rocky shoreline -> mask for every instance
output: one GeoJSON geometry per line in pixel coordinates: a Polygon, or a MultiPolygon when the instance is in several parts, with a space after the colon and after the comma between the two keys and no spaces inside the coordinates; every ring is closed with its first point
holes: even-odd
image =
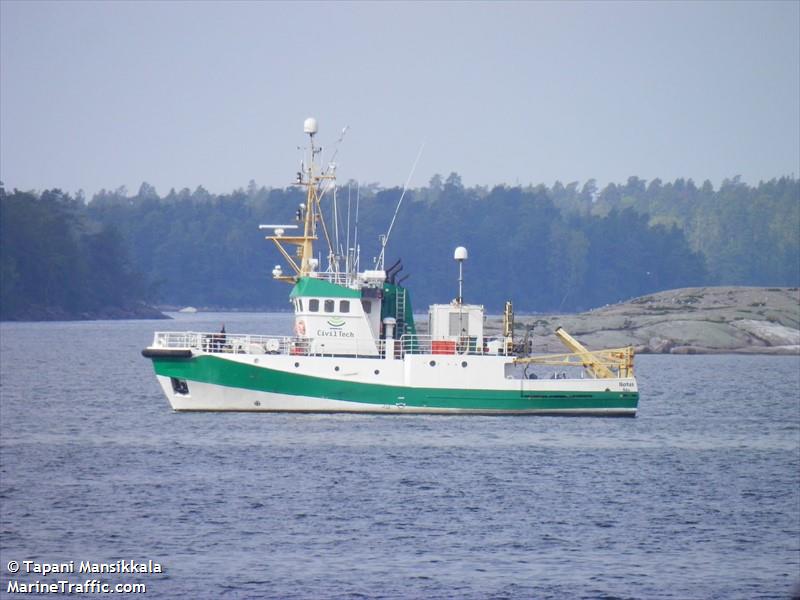
{"type": "Polygon", "coordinates": [[[159,310],[142,302],[123,307],[104,307],[100,309],[91,311],[68,311],[59,307],[54,307],[31,305],[9,317],[2,319],[8,321],[65,321],[98,320],[150,319],[172,319],[159,310]]]}
{"type": "MultiPolygon", "coordinates": [[[[515,320],[515,339],[522,340],[526,334],[532,340],[534,353],[559,353],[566,351],[554,334],[559,325],[591,349],[612,348],[633,345],[637,353],[664,354],[717,354],[732,353],[786,355],[800,355],[800,288],[727,287],[701,287],[668,290],[578,314],[517,316],[515,320]]],[[[487,319],[486,328],[489,335],[500,333],[503,321],[497,317],[487,319]]]]}

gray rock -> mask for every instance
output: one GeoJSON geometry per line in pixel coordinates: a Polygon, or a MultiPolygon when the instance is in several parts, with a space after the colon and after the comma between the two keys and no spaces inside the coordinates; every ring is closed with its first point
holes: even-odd
{"type": "Polygon", "coordinates": [[[656,337],[651,337],[646,347],[649,353],[669,353],[673,347],[675,343],[671,340],[662,338],[663,337],[654,336],[656,337]]]}
{"type": "MultiPolygon", "coordinates": [[[[637,352],[685,354],[694,353],[727,353],[800,354],[800,290],[796,288],[706,287],[669,290],[578,314],[517,316],[514,336],[520,341],[527,327],[533,326],[531,339],[536,353],[563,353],[564,348],[552,332],[560,325],[590,349],[615,348],[632,345],[637,352]]],[[[487,334],[499,334],[502,319],[492,317],[486,321],[487,334]]]]}

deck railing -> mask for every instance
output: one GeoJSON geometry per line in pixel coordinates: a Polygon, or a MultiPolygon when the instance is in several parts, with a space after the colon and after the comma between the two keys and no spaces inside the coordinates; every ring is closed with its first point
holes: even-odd
{"type": "MultiPolygon", "coordinates": [[[[196,352],[211,353],[309,355],[322,355],[384,356],[385,340],[350,339],[346,344],[341,343],[329,346],[330,350],[326,350],[324,344],[309,338],[302,337],[198,332],[157,332],[154,337],[153,347],[183,349],[191,349],[196,352]]],[[[400,358],[406,354],[457,354],[480,355],[484,354],[503,355],[510,354],[507,347],[502,339],[485,338],[482,344],[478,344],[476,338],[465,337],[451,340],[433,340],[430,335],[405,334],[399,340],[395,340],[395,357],[400,358]]]]}
{"type": "Polygon", "coordinates": [[[457,354],[480,355],[486,354],[499,355],[510,354],[508,346],[503,338],[482,338],[482,341],[475,337],[463,336],[444,340],[434,339],[429,335],[405,334],[400,339],[403,354],[457,354]]]}
{"type": "Polygon", "coordinates": [[[350,351],[342,352],[343,345],[334,346],[331,351],[326,351],[323,344],[315,344],[314,340],[302,337],[282,336],[196,332],[155,332],[153,346],[161,348],[190,349],[195,352],[210,353],[303,355],[323,356],[337,354],[366,357],[367,356],[375,357],[375,347],[381,356],[384,351],[384,341],[362,340],[349,340],[347,346],[350,351]]]}

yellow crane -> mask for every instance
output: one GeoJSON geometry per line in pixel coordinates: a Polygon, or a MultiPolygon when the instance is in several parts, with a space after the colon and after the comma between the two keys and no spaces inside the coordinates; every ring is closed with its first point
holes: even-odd
{"type": "Polygon", "coordinates": [[[633,377],[633,367],[634,349],[630,346],[624,348],[590,351],[584,346],[560,327],[555,330],[556,336],[573,352],[569,354],[550,355],[535,357],[518,357],[513,361],[517,364],[540,364],[560,366],[583,366],[593,377],[601,379],[608,378],[626,378],[633,377]]]}

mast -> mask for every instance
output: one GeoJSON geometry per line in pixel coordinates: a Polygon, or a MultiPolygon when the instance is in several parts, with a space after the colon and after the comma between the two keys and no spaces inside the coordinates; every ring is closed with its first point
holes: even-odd
{"type": "Polygon", "coordinates": [[[335,180],[335,175],[319,173],[316,168],[316,157],[322,151],[321,147],[316,147],[314,137],[318,130],[317,120],[311,117],[304,120],[304,133],[309,134],[310,159],[307,166],[303,165],[297,174],[296,185],[301,185],[307,188],[306,202],[300,206],[297,212],[297,221],[302,223],[303,230],[302,235],[286,236],[283,231],[288,228],[295,229],[299,226],[259,226],[263,229],[273,228],[275,234],[266,238],[274,243],[294,273],[285,275],[278,266],[273,271],[273,278],[293,284],[302,277],[307,277],[317,269],[318,262],[314,255],[313,243],[317,239],[316,224],[319,220],[327,236],[320,206],[321,196],[321,185],[324,180],[335,180]],[[296,246],[294,257],[285,249],[284,244],[296,246]]]}
{"type": "Polygon", "coordinates": [[[319,198],[317,193],[319,180],[314,172],[315,160],[316,155],[321,152],[321,148],[317,149],[314,143],[314,137],[318,130],[317,120],[311,117],[304,120],[304,133],[309,134],[310,156],[305,181],[301,179],[300,184],[307,186],[307,199],[305,205],[305,214],[299,215],[304,218],[304,233],[299,252],[301,263],[297,278],[306,276],[312,271],[313,247],[313,242],[316,238],[316,220],[319,209],[319,198]]]}

